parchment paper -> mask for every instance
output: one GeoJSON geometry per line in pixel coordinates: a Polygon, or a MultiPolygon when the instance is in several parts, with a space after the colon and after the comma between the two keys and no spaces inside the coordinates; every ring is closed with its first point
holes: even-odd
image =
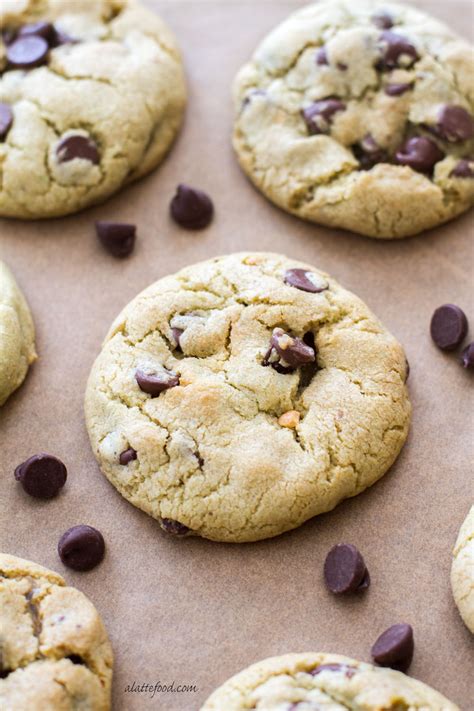
{"type": "MultiPolygon", "coordinates": [[[[292,651],[331,651],[369,660],[372,641],[389,625],[405,620],[414,626],[416,650],[410,673],[438,689],[466,710],[473,709],[472,640],[453,603],[449,583],[451,548],[473,498],[472,378],[453,357],[436,350],[428,335],[432,310],[445,301],[460,304],[474,324],[474,303],[472,298],[473,226],[470,215],[419,237],[388,243],[311,225],[278,211],[252,188],[238,168],[230,144],[232,110],[229,89],[234,74],[266,32],[302,2],[253,0],[149,1],[177,33],[184,51],[190,92],[186,125],[173,151],[160,169],[99,207],[68,218],[34,223],[0,220],[0,256],[11,266],[30,302],[37,323],[39,359],[24,385],[0,411],[1,549],[55,569],[91,597],[105,620],[115,651],[114,710],[194,711],[214,688],[242,668],[262,658],[292,651]],[[322,267],[363,298],[405,346],[411,369],[409,384],[414,408],[412,430],[404,450],[392,471],[370,490],[289,534],[256,544],[224,545],[198,539],[174,540],[162,533],[157,523],[124,501],[100,473],[88,443],[83,416],[83,394],[88,373],[112,319],[132,297],[154,280],[200,259],[244,249],[274,250],[322,267]],[[359,598],[337,600],[324,589],[321,567],[329,547],[340,541],[353,542],[363,552],[373,580],[369,591],[359,598]],[[61,496],[45,503],[28,497],[13,479],[14,466],[38,450],[56,454],[66,463],[70,477],[61,496]],[[55,550],[62,531],[80,522],[94,525],[104,533],[108,553],[101,567],[83,575],[64,568],[55,550]],[[216,217],[209,230],[196,234],[174,227],[168,216],[168,203],[179,181],[207,189],[216,202],[216,217]],[[132,258],[120,263],[103,251],[96,241],[93,224],[95,219],[114,219],[138,223],[138,246],[132,258]],[[197,685],[196,693],[124,692],[127,684],[197,685]]],[[[418,2],[465,35],[472,27],[472,4],[467,0],[418,2]]]]}

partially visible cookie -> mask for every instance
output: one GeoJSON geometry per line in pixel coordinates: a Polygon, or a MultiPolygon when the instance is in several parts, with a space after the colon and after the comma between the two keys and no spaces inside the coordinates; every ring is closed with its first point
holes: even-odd
{"type": "Polygon", "coordinates": [[[95,608],[85,595],[73,587],[67,587],[61,576],[32,562],[0,553],[0,708],[14,711],[109,711],[113,657],[105,628],[95,608]]]}
{"type": "Polygon", "coordinates": [[[4,263],[0,261],[0,406],[4,403],[10,394],[20,386],[26,376],[29,366],[36,358],[33,321],[28,305],[13,276],[4,263]]]}
{"type": "Polygon", "coordinates": [[[244,711],[251,709],[258,711],[345,711],[349,709],[369,711],[421,709],[432,711],[460,711],[457,706],[423,683],[391,669],[381,668],[340,655],[317,653],[302,653],[270,658],[252,665],[227,681],[211,695],[200,711],[244,711]]]}
{"type": "Polygon", "coordinates": [[[467,516],[460,529],[453,552],[453,558],[451,572],[451,583],[454,599],[458,608],[462,618],[469,630],[474,634],[474,506],[472,506],[467,516]]]}
{"type": "Polygon", "coordinates": [[[234,85],[235,111],[234,147],[242,167],[258,188],[278,206],[307,220],[380,238],[406,237],[444,222],[466,210],[474,200],[474,103],[472,51],[470,45],[442,23],[408,5],[370,0],[324,0],[295,12],[263,40],[248,63],[239,72],[234,85]]]}
{"type": "Polygon", "coordinates": [[[161,162],[181,126],[186,94],[181,57],[175,38],[160,18],[135,0],[20,0],[0,4],[0,136],[0,215],[23,218],[43,218],[67,214],[104,200],[123,185],[146,174],[161,162]]]}

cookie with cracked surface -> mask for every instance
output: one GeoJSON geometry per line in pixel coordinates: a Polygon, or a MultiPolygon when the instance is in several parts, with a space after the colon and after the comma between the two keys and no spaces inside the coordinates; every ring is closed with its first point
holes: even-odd
{"type": "Polygon", "coordinates": [[[467,516],[460,529],[453,552],[453,558],[451,570],[451,583],[454,599],[463,620],[470,631],[474,634],[474,506],[472,506],[467,516]]]}
{"type": "Polygon", "coordinates": [[[181,124],[186,94],[181,58],[174,36],[160,18],[134,0],[18,0],[0,4],[0,119],[0,215],[31,219],[69,214],[104,200],[124,185],[146,174],[159,164],[169,148],[181,124]]]}
{"type": "Polygon", "coordinates": [[[91,372],[86,393],[86,420],[92,447],[104,474],[126,499],[160,521],[166,532],[179,536],[194,534],[217,541],[244,542],[271,537],[294,528],[370,486],[390,468],[406,438],[410,416],[404,351],[362,301],[315,268],[273,253],[240,253],[199,263],[159,280],[135,298],[115,320],[91,372]]]}
{"type": "Polygon", "coordinates": [[[72,711],[79,708],[89,711],[109,711],[113,659],[111,647],[103,624],[94,606],[83,593],[72,587],[68,587],[60,575],[32,562],[9,555],[0,553],[0,707],[9,711],[72,711]]]}
{"type": "Polygon", "coordinates": [[[317,653],[301,653],[269,658],[250,666],[227,681],[211,695],[200,711],[243,711],[250,708],[256,711],[314,711],[325,709],[329,711],[348,711],[362,708],[366,711],[391,711],[421,708],[431,711],[460,711],[456,705],[425,684],[397,671],[381,668],[340,655],[317,653]]]}
{"type": "Polygon", "coordinates": [[[236,111],[233,143],[241,166],[257,187],[278,206],[307,220],[379,238],[404,238],[444,222],[467,210],[474,200],[474,96],[472,86],[472,55],[470,46],[443,24],[412,7],[388,2],[381,5],[371,0],[324,0],[294,13],[264,39],[249,62],[239,72],[233,85],[236,111]]]}
{"type": "Polygon", "coordinates": [[[10,394],[20,386],[25,379],[29,366],[36,358],[34,325],[29,307],[12,274],[4,263],[0,261],[0,406],[6,401],[10,394]]]}

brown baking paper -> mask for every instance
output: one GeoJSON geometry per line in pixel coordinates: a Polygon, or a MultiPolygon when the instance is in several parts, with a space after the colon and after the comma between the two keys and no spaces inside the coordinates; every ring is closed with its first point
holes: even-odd
{"type": "MultiPolygon", "coordinates": [[[[234,74],[263,36],[301,2],[258,1],[149,1],[175,31],[183,48],[189,84],[189,105],[185,127],[163,167],[102,205],[68,218],[40,222],[0,221],[0,257],[10,265],[29,300],[36,321],[39,358],[23,386],[0,411],[1,469],[1,549],[57,570],[92,599],[105,620],[116,656],[112,707],[117,711],[195,711],[217,685],[249,664],[272,655],[309,650],[339,653],[370,661],[370,645],[387,626],[401,621],[413,624],[416,648],[410,673],[439,690],[465,710],[473,709],[472,640],[453,603],[449,580],[451,552],[459,528],[473,500],[472,377],[457,363],[457,356],[439,352],[428,337],[432,310],[444,302],[459,303],[474,324],[474,305],[472,297],[473,225],[469,215],[431,232],[401,241],[383,242],[304,223],[278,210],[257,193],[239,170],[230,145],[232,114],[230,87],[234,74]],[[246,249],[272,250],[318,265],[363,298],[405,346],[411,369],[409,384],[414,411],[410,437],[394,468],[370,490],[283,536],[254,544],[220,544],[193,538],[175,541],[163,533],[156,522],[125,501],[101,475],[89,445],[83,418],[83,396],[89,371],[112,320],[126,303],[151,282],[188,264],[220,254],[246,249]],[[322,564],[330,546],[343,541],[354,543],[363,552],[373,583],[361,597],[336,599],[327,592],[322,581],[322,564]],[[39,450],[57,455],[68,465],[68,482],[58,498],[45,503],[28,497],[13,479],[14,466],[39,450]],[[63,567],[56,552],[58,539],[66,529],[83,522],[101,529],[108,547],[104,563],[89,573],[76,573],[63,567]],[[168,218],[168,203],[179,181],[205,188],[215,200],[216,216],[210,228],[200,233],[185,232],[168,218]],[[95,219],[137,222],[138,248],[128,260],[118,261],[101,250],[94,233],[95,219]],[[196,686],[198,691],[149,693],[124,689],[154,683],[196,686]]],[[[418,2],[464,35],[473,26],[469,0],[418,2]]]]}

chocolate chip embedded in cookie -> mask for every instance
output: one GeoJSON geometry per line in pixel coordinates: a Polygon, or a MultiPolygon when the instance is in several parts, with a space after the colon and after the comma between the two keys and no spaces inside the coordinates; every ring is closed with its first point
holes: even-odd
{"type": "Polygon", "coordinates": [[[242,168],[261,191],[279,207],[310,221],[379,238],[405,237],[440,224],[467,210],[474,202],[474,167],[468,162],[474,154],[474,108],[469,80],[472,73],[472,51],[470,45],[446,26],[409,5],[392,3],[387,7],[372,0],[321,0],[294,13],[263,40],[234,82],[235,116],[233,143],[242,168]]]}
{"type": "MultiPolygon", "coordinates": [[[[158,520],[167,533],[234,542],[260,540],[289,530],[371,485],[389,469],[406,439],[410,418],[404,350],[358,298],[316,268],[275,254],[242,253],[195,264],[158,281],[134,299],[116,319],[91,372],[86,393],[86,420],[93,451],[104,474],[127,500],[158,520]]],[[[359,589],[369,582],[364,572],[356,579],[359,589]]]]}

